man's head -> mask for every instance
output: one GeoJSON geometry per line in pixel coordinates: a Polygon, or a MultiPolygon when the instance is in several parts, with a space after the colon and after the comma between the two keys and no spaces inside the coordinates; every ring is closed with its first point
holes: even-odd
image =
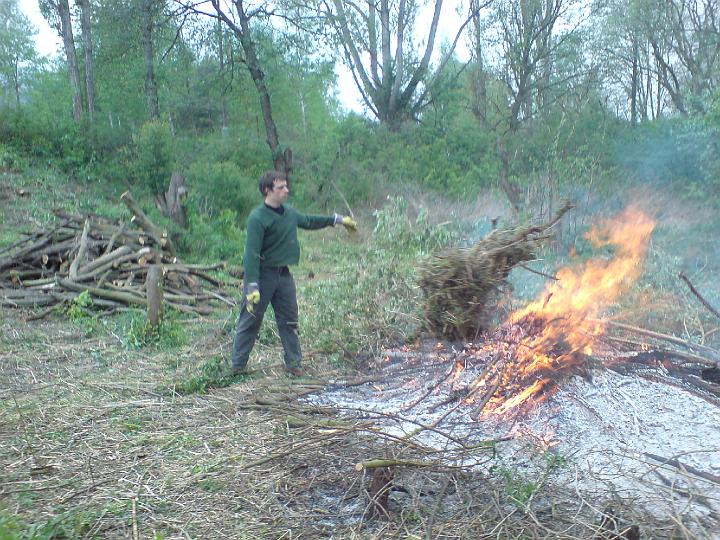
{"type": "Polygon", "coordinates": [[[259,188],[265,199],[266,203],[272,206],[279,206],[286,201],[289,193],[289,186],[288,181],[284,173],[277,171],[267,171],[261,176],[259,184],[259,188]]]}

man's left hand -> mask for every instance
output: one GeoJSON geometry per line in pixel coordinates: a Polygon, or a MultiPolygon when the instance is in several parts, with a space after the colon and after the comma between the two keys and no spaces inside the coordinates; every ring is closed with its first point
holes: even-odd
{"type": "Polygon", "coordinates": [[[353,232],[357,231],[357,224],[355,220],[348,216],[336,215],[336,224],[339,224],[345,227],[349,231],[353,232]]]}

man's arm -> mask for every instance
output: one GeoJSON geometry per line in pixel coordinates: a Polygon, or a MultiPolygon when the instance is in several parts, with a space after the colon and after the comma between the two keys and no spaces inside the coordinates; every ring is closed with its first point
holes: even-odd
{"type": "Polygon", "coordinates": [[[264,227],[259,219],[251,215],[247,223],[247,237],[244,255],[244,279],[245,283],[257,283],[259,279],[259,272],[264,232],[264,227]]]}
{"type": "Polygon", "coordinates": [[[315,230],[336,225],[335,224],[335,216],[328,216],[306,215],[299,212],[293,209],[297,214],[297,223],[299,228],[310,230],[315,230]]]}

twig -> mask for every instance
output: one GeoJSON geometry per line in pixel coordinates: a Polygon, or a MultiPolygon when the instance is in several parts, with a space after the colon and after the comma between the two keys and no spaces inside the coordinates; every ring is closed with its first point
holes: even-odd
{"type": "Polygon", "coordinates": [[[133,540],[139,540],[139,536],[137,520],[137,498],[132,498],[132,530],[133,540]]]}
{"type": "Polygon", "coordinates": [[[682,463],[676,459],[672,458],[666,458],[650,453],[644,452],[643,455],[664,465],[670,465],[684,472],[687,472],[713,483],[720,485],[720,476],[705,472],[688,465],[682,463]]]}
{"type": "Polygon", "coordinates": [[[359,472],[365,470],[378,468],[403,466],[408,467],[433,467],[441,465],[435,462],[429,462],[414,460],[392,459],[370,459],[359,462],[355,465],[355,470],[359,472]]]}
{"type": "Polygon", "coordinates": [[[592,322],[597,322],[635,333],[648,336],[653,338],[678,344],[690,349],[700,349],[708,352],[716,356],[720,355],[720,352],[706,346],[693,343],[675,336],[652,331],[635,326],[608,320],[595,320],[587,319],[592,322]]]}
{"type": "Polygon", "coordinates": [[[691,291],[710,312],[717,317],[720,318],[720,313],[714,307],[709,304],[697,290],[693,285],[689,279],[683,272],[679,272],[677,276],[687,284],[691,291]]]}
{"type": "Polygon", "coordinates": [[[548,274],[542,272],[531,268],[526,265],[523,263],[518,263],[518,267],[519,266],[535,274],[557,281],[560,279],[555,276],[548,274]]]}

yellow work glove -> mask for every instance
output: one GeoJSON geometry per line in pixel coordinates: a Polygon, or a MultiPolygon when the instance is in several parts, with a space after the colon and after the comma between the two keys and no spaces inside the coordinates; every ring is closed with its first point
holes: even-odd
{"type": "Polygon", "coordinates": [[[246,306],[249,313],[253,313],[255,304],[259,303],[260,299],[260,294],[259,290],[258,285],[254,283],[250,283],[247,288],[246,297],[245,295],[246,306]]]}
{"type": "Polygon", "coordinates": [[[335,223],[344,226],[348,231],[355,232],[357,229],[357,224],[355,220],[348,216],[336,215],[335,218],[335,223]]]}

